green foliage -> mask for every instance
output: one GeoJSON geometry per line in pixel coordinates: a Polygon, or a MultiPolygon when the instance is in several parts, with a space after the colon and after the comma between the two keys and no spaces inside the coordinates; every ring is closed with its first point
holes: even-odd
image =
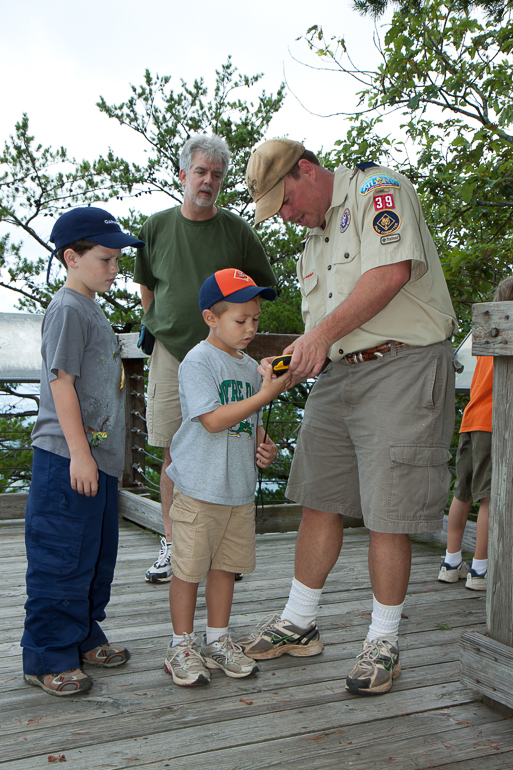
{"type": "MultiPolygon", "coordinates": [[[[445,5],[429,0],[396,12],[379,46],[383,61],[375,72],[355,70],[343,38],[335,36],[327,39],[319,26],[310,27],[306,36],[309,46],[326,65],[356,79],[359,90],[359,110],[349,118],[353,123],[347,138],[341,142],[336,157],[353,160],[355,146],[370,159],[379,160],[407,175],[416,186],[429,225],[437,246],[463,334],[470,328],[470,304],[489,300],[496,284],[511,271],[513,243],[513,149],[511,92],[513,83],[513,23],[508,2],[501,17],[487,18],[471,10],[475,4],[452,2],[445,5]],[[383,116],[396,113],[401,116],[402,140],[378,135],[383,116]]],[[[362,9],[370,13],[375,4],[362,2],[362,9]]]]}
{"type": "MultiPolygon", "coordinates": [[[[131,95],[125,102],[109,106],[102,97],[98,103],[101,111],[136,133],[146,154],[145,164],[138,164],[117,156],[111,150],[94,161],[75,161],[64,148],[45,148],[30,135],[28,118],[25,114],[0,154],[0,221],[36,243],[41,255],[33,259],[25,255],[23,242],[14,242],[9,234],[0,238],[0,267],[6,268],[8,278],[0,284],[19,295],[18,308],[29,312],[44,312],[55,292],[65,280],[64,269],[57,264],[52,269],[53,285],[47,287],[45,280],[47,261],[53,247],[48,241],[53,219],[69,207],[99,203],[105,206],[109,199],[137,199],[144,195],[161,194],[154,210],[180,204],[182,199],[179,177],[179,156],[185,140],[195,133],[216,133],[227,140],[232,153],[232,163],[217,202],[250,220],[252,216],[252,203],[245,184],[245,169],[252,146],[264,138],[270,122],[284,102],[284,86],[274,95],[262,91],[252,103],[242,97],[260,81],[261,75],[240,75],[229,59],[216,74],[213,92],[210,96],[203,79],[195,80],[191,87],[181,80],[179,90],[172,90],[169,76],[159,77],[146,70],[143,85],[131,87],[131,95]]],[[[276,271],[281,298],[275,303],[276,320],[268,310],[265,317],[270,330],[284,323],[288,331],[299,331],[301,326],[295,282],[291,281],[299,248],[299,237],[288,242],[283,227],[263,227],[263,240],[276,271]],[[286,307],[289,297],[293,299],[291,308],[286,307]]],[[[113,327],[119,334],[139,329],[141,311],[139,295],[129,281],[133,275],[134,253],[126,249],[120,264],[122,274],[110,292],[101,296],[99,302],[113,327]]],[[[145,216],[132,207],[126,215],[118,218],[125,231],[137,235],[145,216]]]]}
{"type": "MultiPolygon", "coordinates": [[[[232,153],[232,162],[217,203],[252,222],[253,205],[245,184],[245,171],[251,148],[265,138],[270,122],[284,102],[284,86],[274,95],[262,91],[252,102],[246,99],[262,77],[239,74],[230,59],[217,72],[212,94],[201,78],[190,85],[181,80],[179,89],[173,90],[170,77],[153,75],[147,70],[141,86],[130,86],[131,94],[124,102],[110,106],[102,97],[97,104],[101,111],[135,133],[145,154],[144,164],[116,156],[111,150],[94,161],[77,161],[63,148],[42,147],[30,133],[28,116],[24,115],[0,155],[0,221],[11,231],[0,237],[0,267],[4,268],[7,277],[0,285],[17,293],[19,310],[42,313],[65,280],[64,268],[54,262],[51,286],[45,282],[48,259],[53,247],[48,240],[54,220],[68,207],[99,204],[107,208],[109,199],[123,199],[135,202],[143,196],[156,195],[154,211],[177,205],[182,202],[182,188],[179,178],[179,158],[184,142],[195,133],[216,133],[227,141],[232,153]],[[37,245],[35,258],[27,255],[26,239],[37,245]]],[[[279,298],[273,303],[263,303],[260,331],[300,334],[302,327],[299,293],[295,276],[302,235],[292,227],[267,222],[262,224],[259,234],[277,277],[279,298]]],[[[110,292],[99,297],[99,302],[116,332],[138,331],[141,315],[140,298],[132,283],[134,255],[126,249],[120,264],[122,274],[110,292]]],[[[2,489],[6,488],[12,470],[15,488],[29,478],[24,449],[13,453],[15,445],[22,447],[29,444],[31,426],[22,418],[13,418],[10,405],[0,408],[0,425],[6,438],[0,463],[8,468],[2,489]]],[[[153,492],[157,493],[160,473],[160,450],[148,447],[147,475],[153,492]]],[[[145,218],[135,205],[119,220],[124,231],[137,235],[145,218]]],[[[10,388],[0,386],[0,391],[13,394],[10,388]]]]}

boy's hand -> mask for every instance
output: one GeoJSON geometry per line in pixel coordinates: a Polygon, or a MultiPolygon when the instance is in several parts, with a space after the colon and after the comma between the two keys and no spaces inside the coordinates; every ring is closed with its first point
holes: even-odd
{"type": "Polygon", "coordinates": [[[258,468],[267,468],[276,459],[278,448],[276,444],[266,435],[265,442],[259,444],[256,454],[258,468]]]}
{"type": "Polygon", "coordinates": [[[267,399],[267,403],[275,399],[279,395],[290,387],[292,379],[292,375],[291,372],[287,372],[279,377],[274,374],[271,367],[270,367],[265,370],[261,390],[267,399]]]}
{"type": "Polygon", "coordinates": [[[78,455],[71,458],[70,465],[70,481],[72,489],[83,495],[94,497],[98,491],[98,484],[99,474],[96,462],[89,451],[82,455],[78,455]]]}

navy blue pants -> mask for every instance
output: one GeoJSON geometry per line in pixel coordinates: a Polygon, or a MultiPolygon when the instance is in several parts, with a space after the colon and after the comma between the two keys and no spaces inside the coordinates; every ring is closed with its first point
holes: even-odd
{"type": "Polygon", "coordinates": [[[32,480],[26,509],[27,593],[25,628],[22,640],[24,673],[34,675],[57,673],[79,667],[80,654],[108,641],[99,624],[105,617],[105,608],[109,600],[118,546],[118,479],[99,471],[99,490],[95,497],[88,497],[72,490],[70,482],[70,460],[35,447],[32,480]]]}

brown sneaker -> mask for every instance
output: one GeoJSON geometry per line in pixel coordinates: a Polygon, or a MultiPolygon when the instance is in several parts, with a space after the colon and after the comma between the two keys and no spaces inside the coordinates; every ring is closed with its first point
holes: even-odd
{"type": "Polygon", "coordinates": [[[112,645],[107,642],[90,650],[82,655],[82,661],[91,665],[108,668],[122,665],[130,659],[130,654],[127,649],[119,645],[112,645]]]}
{"type": "Polygon", "coordinates": [[[391,689],[393,680],[401,674],[401,666],[399,662],[399,650],[397,641],[392,641],[385,638],[379,638],[372,641],[364,640],[363,645],[363,650],[357,657],[357,662],[346,680],[346,689],[352,693],[362,695],[373,695],[387,692],[391,689]]]}
{"type": "Polygon", "coordinates": [[[24,674],[24,679],[29,685],[41,687],[46,693],[61,697],[88,692],[92,688],[93,680],[80,669],[75,669],[59,673],[52,673],[44,675],[32,675],[24,674]]]}

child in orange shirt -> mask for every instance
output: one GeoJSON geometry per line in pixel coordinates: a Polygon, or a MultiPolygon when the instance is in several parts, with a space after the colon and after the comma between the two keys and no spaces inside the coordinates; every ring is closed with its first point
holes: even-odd
{"type": "MultiPolygon", "coordinates": [[[[470,400],[463,414],[456,460],[456,482],[448,519],[447,553],[442,559],[438,580],[445,583],[454,583],[466,578],[466,588],[479,591],[486,591],[488,523],[492,471],[491,450],[493,369],[493,356],[479,356],[471,383],[470,400]],[[477,520],[475,554],[470,568],[462,559],[462,540],[472,501],[479,501],[480,505],[477,520]]],[[[500,283],[494,295],[494,301],[513,301],[513,277],[509,277],[500,283]]]]}

